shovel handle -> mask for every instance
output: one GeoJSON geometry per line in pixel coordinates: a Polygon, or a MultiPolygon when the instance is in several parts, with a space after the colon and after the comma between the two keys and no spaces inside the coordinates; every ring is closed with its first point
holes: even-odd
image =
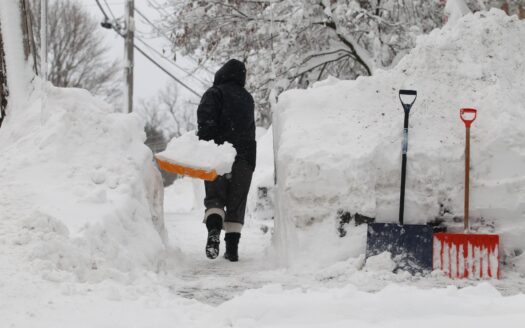
{"type": "Polygon", "coordinates": [[[469,233],[470,229],[469,220],[469,205],[470,173],[470,129],[471,125],[477,117],[477,110],[472,108],[461,108],[460,111],[460,116],[466,127],[466,135],[465,158],[465,187],[464,204],[464,227],[465,233],[469,233]],[[475,114],[471,119],[465,117],[465,114],[475,114]]]}
{"type": "Polygon", "coordinates": [[[404,110],[404,120],[403,149],[402,162],[401,185],[400,197],[399,220],[399,224],[403,226],[404,220],[404,206],[405,196],[406,174],[407,157],[408,147],[408,138],[409,116],[410,111],[417,98],[417,90],[410,90],[400,89],[399,92],[399,98],[404,110]],[[409,103],[405,103],[402,96],[413,96],[413,100],[409,103]]]}
{"type": "Polygon", "coordinates": [[[399,98],[402,104],[405,111],[405,113],[409,113],[411,108],[415,102],[417,97],[417,91],[415,90],[409,90],[403,89],[399,91],[399,98]],[[403,95],[412,96],[414,96],[414,98],[412,102],[410,103],[406,103],[404,102],[402,97],[403,95]]]}
{"type": "Polygon", "coordinates": [[[467,128],[470,128],[471,124],[473,123],[477,116],[477,110],[472,108],[463,108],[461,109],[460,110],[460,116],[462,120],[467,128]],[[465,118],[464,114],[474,114],[473,118],[469,119],[465,118]]]}

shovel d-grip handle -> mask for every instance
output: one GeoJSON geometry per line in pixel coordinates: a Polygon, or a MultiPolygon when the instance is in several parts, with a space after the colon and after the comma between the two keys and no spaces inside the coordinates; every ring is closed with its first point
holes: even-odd
{"type": "Polygon", "coordinates": [[[473,108],[461,108],[460,111],[460,116],[466,127],[470,128],[470,127],[476,118],[477,116],[477,110],[473,108]],[[474,117],[470,119],[465,118],[464,114],[474,114],[474,117]]]}
{"type": "Polygon", "coordinates": [[[405,113],[409,113],[411,108],[415,102],[417,97],[417,91],[413,90],[409,90],[403,89],[399,91],[399,98],[401,102],[404,109],[405,113]],[[412,102],[410,103],[405,103],[402,98],[403,95],[414,96],[414,98],[412,102]]]}

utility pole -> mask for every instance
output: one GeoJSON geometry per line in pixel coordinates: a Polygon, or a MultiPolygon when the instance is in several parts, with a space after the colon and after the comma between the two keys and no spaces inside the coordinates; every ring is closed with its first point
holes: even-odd
{"type": "Polygon", "coordinates": [[[29,61],[31,56],[33,69],[34,73],[38,75],[37,62],[37,56],[34,37],[33,35],[32,24],[33,24],[32,19],[29,0],[20,0],[21,18],[23,36],[24,50],[25,60],[29,61]]]}
{"type": "Polygon", "coordinates": [[[40,60],[41,64],[40,68],[42,81],[46,82],[48,77],[47,63],[48,65],[47,56],[47,27],[48,5],[48,0],[41,0],[41,29],[40,31],[41,35],[40,39],[41,41],[41,45],[40,60]]]}
{"type": "Polygon", "coordinates": [[[134,33],[135,29],[134,14],[134,0],[126,0],[125,13],[126,11],[126,18],[125,53],[125,67],[126,95],[126,102],[128,113],[131,113],[133,110],[133,83],[134,61],[134,33]]]}

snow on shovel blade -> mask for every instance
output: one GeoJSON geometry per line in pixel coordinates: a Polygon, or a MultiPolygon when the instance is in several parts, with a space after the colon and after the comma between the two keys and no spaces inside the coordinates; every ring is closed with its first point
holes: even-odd
{"type": "Polygon", "coordinates": [[[400,269],[410,272],[411,274],[420,273],[424,273],[432,271],[432,243],[433,227],[426,225],[401,225],[393,223],[372,223],[368,225],[367,240],[366,258],[380,254],[386,251],[390,252],[397,265],[396,270],[400,269]]]}
{"type": "Polygon", "coordinates": [[[179,164],[169,162],[169,161],[163,158],[160,158],[160,156],[156,156],[157,163],[162,170],[173,173],[192,177],[208,181],[213,181],[217,178],[218,174],[214,170],[210,171],[183,166],[179,164]]]}
{"type": "Polygon", "coordinates": [[[442,271],[451,278],[468,278],[472,279],[485,278],[500,278],[499,257],[499,236],[490,234],[452,233],[437,233],[434,235],[433,256],[433,269],[442,271]]]}

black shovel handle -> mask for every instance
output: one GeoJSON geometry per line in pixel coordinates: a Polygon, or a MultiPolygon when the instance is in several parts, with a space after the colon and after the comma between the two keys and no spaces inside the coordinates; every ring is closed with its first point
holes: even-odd
{"type": "Polygon", "coordinates": [[[402,225],[404,224],[404,206],[405,196],[406,174],[407,159],[408,147],[408,137],[409,115],[411,109],[417,98],[417,91],[413,90],[405,90],[403,89],[399,91],[399,98],[403,107],[405,115],[404,116],[403,144],[402,152],[402,161],[401,184],[400,197],[399,220],[399,224],[402,225]],[[413,102],[409,103],[405,103],[402,98],[403,95],[414,96],[413,102]]]}
{"type": "Polygon", "coordinates": [[[402,104],[405,111],[405,113],[409,113],[411,108],[415,102],[417,98],[417,91],[413,90],[409,90],[403,89],[399,91],[399,98],[402,104]],[[410,103],[405,103],[402,98],[403,95],[415,96],[412,102],[410,103]]]}

